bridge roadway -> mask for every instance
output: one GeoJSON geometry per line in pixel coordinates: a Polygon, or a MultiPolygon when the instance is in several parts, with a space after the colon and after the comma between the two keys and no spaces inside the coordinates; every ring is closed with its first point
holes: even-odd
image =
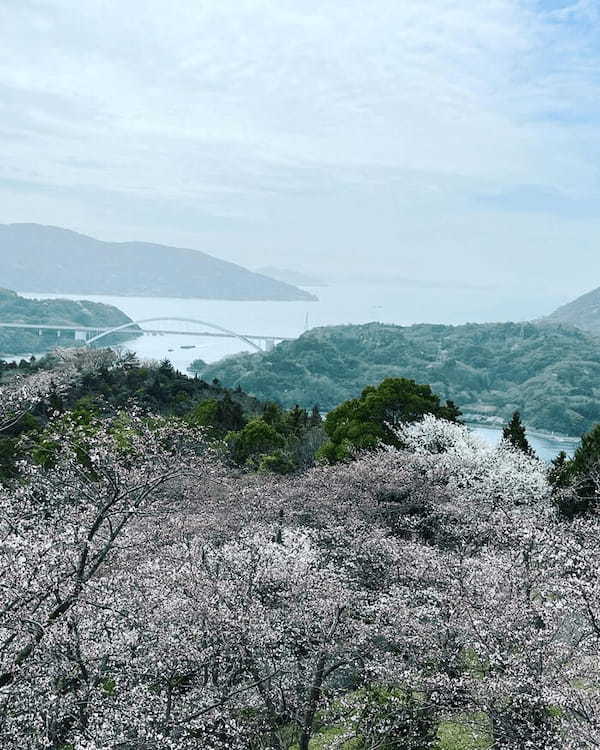
{"type": "MultiPolygon", "coordinates": [[[[84,344],[90,339],[101,338],[106,335],[133,334],[152,335],[156,336],[165,335],[173,335],[207,337],[224,338],[238,338],[252,343],[256,341],[264,342],[266,350],[271,349],[276,341],[293,340],[292,337],[274,336],[270,335],[240,334],[224,330],[206,331],[193,331],[177,329],[164,329],[132,328],[137,323],[133,322],[126,327],[117,328],[68,325],[34,324],[16,323],[0,323],[0,329],[17,329],[38,331],[39,335],[44,331],[56,332],[58,338],[62,332],[76,334],[83,334],[81,340],[84,344]]],[[[254,343],[255,348],[260,349],[258,345],[254,343]]]]}

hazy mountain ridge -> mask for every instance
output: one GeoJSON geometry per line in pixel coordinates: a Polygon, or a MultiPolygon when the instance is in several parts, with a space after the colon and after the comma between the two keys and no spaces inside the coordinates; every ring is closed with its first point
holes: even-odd
{"type": "Polygon", "coordinates": [[[294,285],[303,287],[304,286],[312,287],[327,286],[327,282],[318,276],[302,271],[298,271],[293,269],[283,268],[272,266],[266,266],[255,269],[257,273],[294,285]]]}
{"type": "Polygon", "coordinates": [[[378,383],[388,377],[407,377],[429,385],[440,397],[453,399],[464,412],[496,416],[505,420],[518,408],[529,426],[570,435],[581,435],[600,421],[600,341],[589,333],[562,325],[525,323],[469,324],[458,326],[423,324],[406,327],[376,323],[314,328],[296,340],[283,342],[270,353],[236,355],[204,368],[201,376],[208,381],[216,378],[228,387],[238,387],[263,400],[275,400],[285,406],[318,404],[327,411],[348,399],[358,396],[366,385],[378,383]]]}
{"type": "Polygon", "coordinates": [[[596,334],[600,334],[600,288],[597,288],[560,307],[543,320],[553,323],[562,323],[571,325],[596,334]]]}
{"type": "Polygon", "coordinates": [[[141,242],[106,242],[62,228],[30,224],[0,225],[0,282],[2,286],[29,292],[43,292],[63,294],[103,294],[121,296],[152,296],[242,300],[315,300],[314,296],[289,284],[250,271],[240,266],[194,250],[141,242]]]}
{"type": "MultiPolygon", "coordinates": [[[[114,306],[85,300],[77,301],[58,299],[28,299],[20,296],[12,291],[0,289],[0,323],[15,323],[57,325],[78,325],[86,327],[112,328],[131,322],[131,318],[114,306]]],[[[59,337],[52,331],[42,332],[19,329],[0,329],[0,353],[8,355],[27,353],[40,353],[57,346],[81,345],[81,342],[75,342],[73,336],[65,332],[59,337]]],[[[105,343],[117,342],[122,343],[137,336],[135,329],[128,335],[120,335],[114,339],[107,337],[105,343]]]]}

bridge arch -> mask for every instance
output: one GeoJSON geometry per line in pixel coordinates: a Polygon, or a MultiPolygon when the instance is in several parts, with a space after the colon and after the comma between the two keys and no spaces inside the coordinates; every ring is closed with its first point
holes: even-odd
{"type": "Polygon", "coordinates": [[[175,317],[157,317],[135,321],[131,321],[127,323],[102,332],[85,341],[88,346],[107,336],[123,331],[134,326],[141,326],[144,324],[158,322],[168,322],[189,323],[204,326],[219,332],[238,339],[247,344],[257,351],[262,352],[260,346],[255,343],[250,339],[243,335],[213,323],[195,319],[175,317]]]}

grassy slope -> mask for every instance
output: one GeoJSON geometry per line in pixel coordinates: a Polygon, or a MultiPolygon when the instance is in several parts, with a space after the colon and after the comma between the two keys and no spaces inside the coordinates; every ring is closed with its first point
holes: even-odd
{"type": "MultiPolygon", "coordinates": [[[[493,743],[486,731],[474,729],[469,717],[465,717],[464,723],[459,720],[442,722],[439,726],[437,736],[437,742],[431,750],[489,750],[493,743]]],[[[340,747],[339,738],[344,732],[344,728],[329,727],[318,733],[310,742],[310,750],[360,750],[362,744],[355,740],[345,741],[340,747]]],[[[294,745],[291,750],[297,750],[298,746],[294,745]]]]}

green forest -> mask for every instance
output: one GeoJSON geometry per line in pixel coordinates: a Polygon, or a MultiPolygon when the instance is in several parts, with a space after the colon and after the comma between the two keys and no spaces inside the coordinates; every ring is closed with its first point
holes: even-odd
{"type": "Polygon", "coordinates": [[[580,437],[600,420],[600,341],[590,334],[567,326],[529,323],[470,324],[458,326],[424,324],[405,327],[375,323],[312,329],[296,340],[279,344],[272,352],[236,355],[201,369],[202,377],[209,380],[216,378],[228,387],[239,387],[260,399],[276,401],[287,408],[297,404],[307,408],[317,402],[322,410],[329,411],[347,399],[355,397],[369,384],[376,384],[388,377],[403,377],[430,384],[434,392],[457,403],[465,415],[495,416],[505,421],[518,409],[528,427],[580,437]]]}
{"type": "MultiPolygon", "coordinates": [[[[176,371],[169,361],[147,364],[138,362],[134,355],[125,354],[123,367],[111,368],[100,367],[97,371],[87,372],[64,390],[51,385],[46,397],[20,418],[18,422],[0,433],[0,481],[16,476],[18,462],[38,450],[45,440],[46,428],[53,415],[70,412],[86,423],[94,419],[121,410],[126,411],[134,405],[145,412],[181,420],[192,427],[203,430],[210,441],[218,445],[221,458],[232,466],[266,473],[287,474],[314,464],[316,452],[327,439],[318,409],[305,410],[297,406],[286,411],[275,403],[261,402],[238,389],[233,390],[196,378],[190,378],[176,371]]],[[[0,385],[13,383],[17,379],[51,373],[57,365],[56,355],[50,354],[39,359],[23,360],[18,364],[0,361],[0,385]]],[[[88,354],[102,356],[102,349],[88,354]]]]}
{"type": "MultiPolygon", "coordinates": [[[[147,364],[140,363],[133,354],[121,356],[122,367],[101,367],[85,373],[62,389],[51,383],[46,397],[21,416],[17,422],[0,432],[0,482],[18,476],[18,464],[29,455],[43,453],[47,434],[47,427],[53,416],[68,413],[87,424],[103,416],[136,407],[144,412],[175,420],[202,431],[228,466],[262,474],[285,475],[305,470],[319,463],[333,463],[349,460],[362,451],[377,449],[381,444],[399,445],[390,423],[410,423],[421,420],[427,414],[453,422],[459,421],[460,412],[450,400],[443,404],[429,386],[398,378],[387,379],[376,387],[365,388],[360,397],[341,404],[323,419],[316,404],[309,411],[297,405],[290,409],[284,409],[274,402],[262,402],[239,389],[228,389],[216,381],[210,383],[196,377],[191,378],[176,371],[168,360],[147,364]]],[[[22,378],[51,374],[58,364],[56,355],[50,354],[40,359],[22,360],[19,364],[0,361],[0,388],[22,378]]],[[[88,352],[88,356],[102,356],[104,351],[88,352]]]]}

